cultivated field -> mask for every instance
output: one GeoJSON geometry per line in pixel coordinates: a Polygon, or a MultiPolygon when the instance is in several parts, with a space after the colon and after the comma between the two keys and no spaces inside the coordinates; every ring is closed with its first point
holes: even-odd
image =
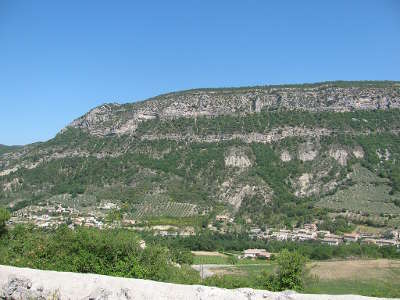
{"type": "Polygon", "coordinates": [[[161,201],[159,199],[155,199],[151,200],[148,200],[140,204],[133,205],[135,211],[131,217],[140,219],[150,217],[188,217],[193,216],[197,214],[197,206],[193,204],[187,203],[181,203],[169,201],[161,201]]]}
{"type": "Polygon", "coordinates": [[[395,276],[400,270],[400,261],[394,260],[381,259],[379,260],[355,260],[333,261],[313,262],[309,264],[310,269],[310,274],[318,276],[320,280],[353,279],[381,279],[386,277],[384,276],[395,276]]]}
{"type": "Polygon", "coordinates": [[[305,291],[309,293],[350,294],[356,294],[372,296],[387,297],[400,297],[400,261],[394,260],[388,260],[382,259],[380,260],[365,260],[343,261],[315,262],[309,265],[311,269],[310,274],[319,279],[312,279],[312,277],[308,280],[305,291]]]}

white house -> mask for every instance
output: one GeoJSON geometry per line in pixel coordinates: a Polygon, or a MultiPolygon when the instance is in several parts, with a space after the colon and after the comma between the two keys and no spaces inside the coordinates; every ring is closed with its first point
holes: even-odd
{"type": "Polygon", "coordinates": [[[246,258],[260,258],[269,259],[271,255],[271,254],[264,249],[245,249],[243,257],[246,258]]]}

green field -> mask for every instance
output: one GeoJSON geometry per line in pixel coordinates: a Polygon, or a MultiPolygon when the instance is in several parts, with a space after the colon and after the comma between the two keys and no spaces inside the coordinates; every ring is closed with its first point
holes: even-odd
{"type": "MultiPolygon", "coordinates": [[[[397,283],[387,279],[383,280],[351,280],[347,279],[345,280],[329,280],[325,281],[321,280],[317,280],[315,281],[311,280],[306,284],[305,293],[316,294],[353,294],[366,296],[396,298],[400,297],[400,285],[397,283]]],[[[399,275],[396,280],[400,280],[399,275]]]]}
{"type": "MultiPolygon", "coordinates": [[[[309,262],[307,266],[307,272],[305,276],[305,285],[303,293],[324,294],[354,294],[367,296],[386,297],[400,297],[400,261],[380,259],[381,260],[351,260],[337,261],[309,262]]],[[[265,264],[253,265],[241,265],[231,266],[225,265],[211,270],[218,276],[215,278],[206,278],[206,284],[234,288],[250,286],[254,288],[261,289],[265,288],[263,285],[262,273],[271,274],[277,266],[274,262],[269,262],[265,264]]]]}
{"type": "Polygon", "coordinates": [[[195,255],[193,264],[198,264],[196,265],[203,264],[218,264],[222,265],[229,264],[228,260],[228,256],[215,256],[199,255],[195,255]]]}

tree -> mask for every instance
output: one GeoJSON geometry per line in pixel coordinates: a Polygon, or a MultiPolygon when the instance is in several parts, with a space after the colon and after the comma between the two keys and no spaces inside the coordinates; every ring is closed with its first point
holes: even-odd
{"type": "Polygon", "coordinates": [[[173,248],[169,251],[171,251],[173,261],[179,264],[186,264],[190,265],[193,264],[194,258],[192,252],[184,248],[173,248]]]}
{"type": "Polygon", "coordinates": [[[5,228],[5,226],[6,222],[10,219],[10,215],[8,211],[8,210],[4,209],[6,208],[0,207],[0,233],[2,233],[5,228]]]}
{"type": "Polygon", "coordinates": [[[306,259],[298,251],[290,252],[286,249],[283,249],[280,253],[277,259],[278,269],[276,273],[272,275],[268,276],[266,285],[268,289],[276,291],[288,290],[302,290],[304,285],[303,281],[303,277],[305,269],[306,259]]]}

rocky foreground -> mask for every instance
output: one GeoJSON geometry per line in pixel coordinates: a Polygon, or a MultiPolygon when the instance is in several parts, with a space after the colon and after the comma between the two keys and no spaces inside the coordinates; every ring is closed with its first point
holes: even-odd
{"type": "Polygon", "coordinates": [[[244,289],[229,290],[225,289],[195,285],[185,285],[165,283],[146,280],[122,278],[91,274],[85,274],[37,270],[25,268],[19,268],[7,266],[0,266],[0,299],[91,299],[95,300],[106,299],[138,299],[176,300],[199,299],[232,300],[252,300],[263,299],[278,300],[329,299],[336,300],[379,299],[375,298],[352,295],[314,295],[300,294],[289,291],[277,293],[262,290],[244,289]]]}

